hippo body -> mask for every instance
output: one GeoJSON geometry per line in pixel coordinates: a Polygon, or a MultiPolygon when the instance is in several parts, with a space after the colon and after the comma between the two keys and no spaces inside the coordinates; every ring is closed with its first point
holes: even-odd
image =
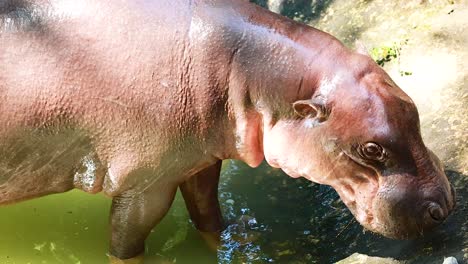
{"type": "Polygon", "coordinates": [[[350,51],[331,35],[282,17],[244,1],[173,0],[119,1],[93,0],[7,0],[0,3],[0,205],[78,188],[91,193],[103,192],[113,199],[111,213],[112,235],[110,253],[120,259],[132,258],[143,252],[145,237],[166,213],[172,203],[176,190],[180,188],[195,226],[201,231],[216,232],[223,228],[217,197],[217,189],[221,160],[239,158],[255,168],[265,159],[270,165],[281,168],[292,177],[306,177],[312,181],[333,186],[361,224],[373,231],[392,237],[406,238],[420,233],[441,222],[454,207],[453,193],[439,161],[422,143],[417,112],[412,100],[367,56],[350,51]]]}

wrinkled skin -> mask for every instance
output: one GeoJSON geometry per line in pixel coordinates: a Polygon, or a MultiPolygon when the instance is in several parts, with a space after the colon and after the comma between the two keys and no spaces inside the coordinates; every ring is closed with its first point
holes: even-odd
{"type": "Polygon", "coordinates": [[[454,193],[439,161],[425,146],[420,135],[418,114],[414,103],[369,57],[349,50],[330,35],[271,13],[245,1],[161,0],[134,1],[76,0],[0,1],[0,198],[0,205],[77,188],[91,193],[103,192],[113,199],[110,219],[112,230],[110,254],[119,259],[130,259],[142,253],[146,236],[166,213],[179,186],[196,227],[206,233],[221,231],[223,226],[217,196],[221,159],[241,159],[254,168],[265,159],[272,166],[281,168],[292,177],[305,177],[314,182],[331,185],[363,226],[371,231],[395,238],[410,238],[421,234],[443,221],[454,207],[454,193]]]}

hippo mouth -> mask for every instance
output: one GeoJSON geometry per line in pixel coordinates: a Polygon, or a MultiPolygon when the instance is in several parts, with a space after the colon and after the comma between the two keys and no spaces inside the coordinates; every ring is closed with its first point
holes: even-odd
{"type": "Polygon", "coordinates": [[[334,188],[339,194],[341,199],[345,204],[360,224],[370,231],[374,232],[378,232],[380,224],[374,217],[374,205],[373,201],[379,189],[378,173],[371,167],[361,162],[350,154],[345,150],[341,148],[340,156],[344,156],[348,162],[342,160],[342,164],[346,166],[347,168],[352,167],[351,172],[346,174],[345,177],[339,177],[342,179],[346,179],[346,181],[340,181],[334,188]]]}
{"type": "MultiPolygon", "coordinates": [[[[404,173],[382,176],[377,169],[362,162],[343,149],[340,154],[347,157],[348,162],[343,169],[348,171],[346,178],[348,182],[342,181],[333,186],[356,219],[365,229],[392,239],[411,239],[421,236],[426,232],[441,224],[453,210],[455,206],[455,190],[449,182],[446,189],[442,182],[424,182],[422,175],[416,176],[404,173]]],[[[441,175],[437,179],[447,178],[441,175]]],[[[435,169],[431,173],[439,172],[435,169]]]]}

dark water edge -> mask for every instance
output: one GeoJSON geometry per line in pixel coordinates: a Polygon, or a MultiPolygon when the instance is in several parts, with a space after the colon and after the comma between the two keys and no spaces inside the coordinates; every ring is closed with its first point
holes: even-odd
{"type": "Polygon", "coordinates": [[[390,257],[410,263],[442,263],[445,256],[455,256],[459,261],[463,260],[463,251],[467,246],[467,209],[465,201],[467,196],[466,186],[468,177],[453,171],[447,171],[450,181],[454,183],[457,194],[458,207],[444,224],[432,232],[419,239],[411,241],[398,241],[389,239],[364,231],[338,197],[335,191],[330,187],[311,183],[303,179],[292,179],[279,170],[263,165],[257,169],[252,169],[238,162],[230,161],[224,170],[221,196],[226,217],[231,222],[238,222],[229,227],[225,235],[228,239],[234,236],[254,237],[253,242],[243,245],[232,243],[226,243],[222,251],[218,253],[220,263],[240,263],[244,262],[251,263],[331,263],[357,252],[374,256],[390,257]],[[234,200],[234,204],[226,203],[230,199],[234,200]]]}
{"type": "MultiPolygon", "coordinates": [[[[322,13],[334,0],[274,0],[273,2],[282,2],[282,7],[280,11],[280,14],[295,20],[305,23],[309,23],[319,18],[322,13]]],[[[268,0],[249,0],[249,1],[265,8],[268,8],[268,0]]]]}

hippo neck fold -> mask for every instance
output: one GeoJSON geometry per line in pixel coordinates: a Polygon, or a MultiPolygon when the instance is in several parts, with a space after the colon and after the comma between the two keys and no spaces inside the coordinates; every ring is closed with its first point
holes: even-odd
{"type": "Polygon", "coordinates": [[[256,167],[261,163],[264,157],[263,142],[263,133],[281,119],[293,118],[294,112],[291,104],[297,100],[312,97],[321,79],[330,75],[334,74],[336,62],[329,60],[330,54],[344,53],[345,49],[339,41],[330,35],[318,30],[277,15],[261,8],[238,8],[238,2],[232,11],[237,13],[229,18],[224,19],[224,28],[229,29],[229,37],[223,36],[224,47],[231,54],[228,63],[230,69],[227,76],[229,105],[233,114],[231,118],[235,128],[235,153],[234,158],[239,158],[251,166],[256,167]]]}

